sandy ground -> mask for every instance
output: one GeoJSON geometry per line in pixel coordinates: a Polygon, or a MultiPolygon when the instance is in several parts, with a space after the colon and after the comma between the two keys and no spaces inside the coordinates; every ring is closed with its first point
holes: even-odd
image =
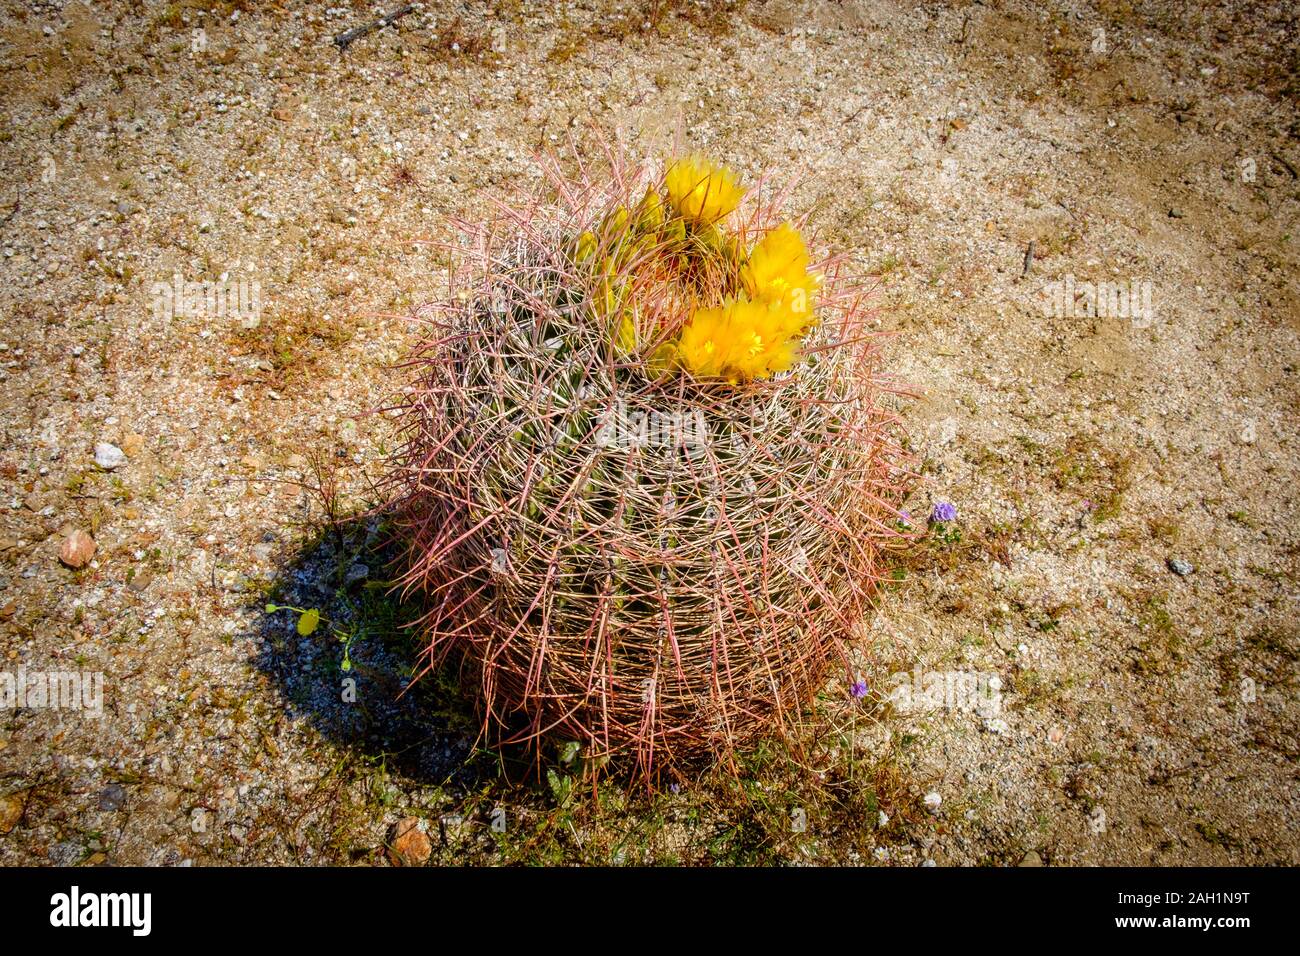
{"type": "MultiPolygon", "coordinates": [[[[99,864],[383,862],[400,818],[431,834],[435,862],[745,860],[920,864],[1298,864],[1297,716],[1297,392],[1300,43],[1295,6],[1278,3],[716,3],[430,4],[339,52],[329,38],[376,15],[376,7],[285,3],[5,3],[0,19],[0,427],[0,671],[103,673],[103,715],[36,707],[0,710],[0,863],[99,864]],[[416,239],[449,239],[448,216],[482,213],[490,198],[536,178],[538,149],[595,149],[596,134],[660,158],[677,135],[752,176],[768,168],[805,175],[791,211],[812,211],[822,245],[853,249],[877,289],[891,369],[919,391],[904,409],[925,474],[910,506],[919,526],[936,501],[955,503],[959,519],[910,554],[860,653],[876,707],[862,714],[832,685],[828,721],[852,716],[826,760],[870,763],[871,781],[829,772],[844,799],[786,837],[760,836],[753,858],[694,852],[676,836],[683,821],[726,836],[745,828],[703,788],[565,813],[563,841],[549,834],[562,787],[503,786],[464,763],[473,737],[434,685],[396,701],[410,663],[367,550],[377,529],[361,524],[316,547],[320,510],[295,482],[325,467],[346,507],[362,499],[392,436],[390,419],[372,413],[398,381],[387,367],[411,345],[403,314],[437,295],[446,262],[416,239]],[[894,673],[997,675],[997,712],[881,704],[894,673]],[[258,322],[158,307],[175,274],[185,281],[258,281],[258,322]],[[1064,283],[1115,282],[1152,308],[1092,315],[1050,297],[1064,283]],[[353,638],[350,673],[329,627],[300,639],[290,612],[265,613],[266,599],[323,609],[353,638]],[[73,530],[94,536],[95,555],[78,571],[58,559],[73,530]],[[113,443],[126,460],[99,467],[95,444],[113,443]],[[360,701],[341,703],[351,674],[360,701]]],[[[825,768],[769,801],[797,820],[825,768]]]]}

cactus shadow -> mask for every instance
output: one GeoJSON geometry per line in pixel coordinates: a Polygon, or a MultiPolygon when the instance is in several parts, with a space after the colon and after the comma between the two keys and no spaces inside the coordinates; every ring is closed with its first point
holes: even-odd
{"type": "Polygon", "coordinates": [[[420,615],[418,606],[401,600],[391,587],[393,550],[385,546],[386,520],[382,514],[331,522],[283,560],[258,597],[254,626],[259,639],[253,663],[276,687],[290,716],[308,721],[330,745],[379,761],[389,770],[424,785],[471,785],[481,776],[472,761],[476,724],[472,705],[458,689],[454,675],[433,671],[411,684],[419,646],[410,624],[420,615]],[[312,610],[320,616],[314,629],[299,619],[312,610]]]}

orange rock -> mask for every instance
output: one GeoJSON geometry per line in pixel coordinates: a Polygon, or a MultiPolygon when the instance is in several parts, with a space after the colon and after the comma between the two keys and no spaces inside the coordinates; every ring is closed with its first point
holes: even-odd
{"type": "Polygon", "coordinates": [[[432,846],[428,837],[418,826],[419,820],[414,817],[407,817],[398,822],[395,829],[395,835],[389,850],[389,857],[394,866],[420,866],[427,862],[432,852],[432,846]]]}
{"type": "Polygon", "coordinates": [[[77,569],[84,567],[92,558],[96,550],[96,544],[93,538],[82,530],[74,530],[65,539],[60,548],[59,556],[61,561],[70,568],[77,569]]]}
{"type": "Polygon", "coordinates": [[[0,834],[8,834],[22,818],[25,808],[25,799],[26,791],[20,791],[0,798],[0,834]]]}

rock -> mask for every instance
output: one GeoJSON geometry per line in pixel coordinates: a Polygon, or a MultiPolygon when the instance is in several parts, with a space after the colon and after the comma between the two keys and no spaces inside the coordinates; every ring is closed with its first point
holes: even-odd
{"type": "Polygon", "coordinates": [[[0,835],[7,834],[12,831],[21,819],[25,809],[25,799],[27,791],[19,791],[0,798],[0,835]]]}
{"type": "Polygon", "coordinates": [[[96,550],[96,543],[92,537],[80,529],[71,532],[62,542],[59,553],[60,562],[73,569],[79,569],[85,566],[92,558],[96,550]]]}
{"type": "Polygon", "coordinates": [[[1022,867],[1043,867],[1044,863],[1040,855],[1035,851],[1032,850],[1026,853],[1018,865],[1022,867]]]}
{"type": "Polygon", "coordinates": [[[1167,560],[1167,565],[1170,571],[1181,577],[1185,577],[1193,573],[1194,569],[1192,565],[1182,558],[1172,557],[1167,560]]]}
{"type": "Polygon", "coordinates": [[[97,465],[106,470],[112,470],[127,464],[127,457],[121,448],[109,443],[103,442],[96,444],[94,450],[94,459],[97,465]]]}
{"type": "Polygon", "coordinates": [[[145,439],[141,434],[133,433],[125,436],[122,442],[122,450],[128,458],[134,458],[142,451],[145,443],[145,439]]]}
{"type": "Polygon", "coordinates": [[[1181,208],[1177,207],[1170,208],[1168,213],[1169,217],[1179,219],[1183,218],[1185,214],[1181,208]]]}
{"type": "Polygon", "coordinates": [[[927,809],[932,813],[937,813],[942,803],[942,796],[936,791],[932,791],[924,796],[923,801],[927,809]]]}
{"type": "Polygon", "coordinates": [[[397,823],[389,851],[389,857],[394,866],[420,866],[427,862],[432,852],[432,846],[427,836],[419,827],[419,819],[415,817],[407,817],[397,823]]]}
{"type": "Polygon", "coordinates": [[[98,797],[98,806],[101,811],[110,812],[120,809],[125,803],[127,795],[126,789],[120,784],[115,783],[103,788],[98,797]]]}
{"type": "Polygon", "coordinates": [[[148,588],[152,581],[152,576],[147,573],[138,573],[132,577],[128,584],[128,588],[135,593],[142,593],[148,588]]]}
{"type": "Polygon", "coordinates": [[[221,586],[229,592],[237,594],[245,592],[253,582],[249,576],[241,572],[234,570],[227,570],[221,575],[220,580],[221,586]]]}

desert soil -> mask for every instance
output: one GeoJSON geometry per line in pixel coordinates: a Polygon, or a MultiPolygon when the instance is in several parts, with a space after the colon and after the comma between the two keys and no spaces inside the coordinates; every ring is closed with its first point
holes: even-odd
{"type": "Polygon", "coordinates": [[[0,427],[0,671],[103,673],[103,714],[20,706],[0,711],[0,862],[70,864],[741,861],[912,864],[1300,864],[1296,661],[1299,521],[1297,213],[1300,209],[1300,10],[1286,2],[726,3],[430,3],[339,52],[331,37],[390,9],[357,2],[7,3],[0,14],[0,427]],[[923,474],[908,506],[920,531],[935,502],[954,503],[958,519],[919,540],[880,602],[859,655],[868,702],[828,684],[818,718],[837,728],[803,772],[755,768],[743,811],[702,781],[650,798],[609,786],[597,798],[569,793],[570,773],[507,785],[435,678],[398,700],[413,658],[374,554],[374,523],[344,522],[318,542],[323,506],[301,483],[335,485],[338,516],[363,505],[393,439],[388,400],[416,330],[405,317],[444,288],[452,221],[537,180],[539,151],[596,157],[602,141],[655,160],[681,141],[742,171],[800,177],[790,212],[811,214],[821,248],[848,248],[873,280],[887,367],[916,392],[900,403],[923,474]],[[892,674],[995,674],[1001,686],[998,712],[886,704],[892,674]],[[256,325],[234,316],[163,314],[155,285],[256,278],[263,303],[256,325]],[[1151,296],[1137,316],[1044,308],[1066,277],[1151,296]],[[322,610],[330,621],[305,638],[269,601],[322,610]],[[93,537],[95,552],[79,570],[59,558],[73,531],[93,537]]]}

